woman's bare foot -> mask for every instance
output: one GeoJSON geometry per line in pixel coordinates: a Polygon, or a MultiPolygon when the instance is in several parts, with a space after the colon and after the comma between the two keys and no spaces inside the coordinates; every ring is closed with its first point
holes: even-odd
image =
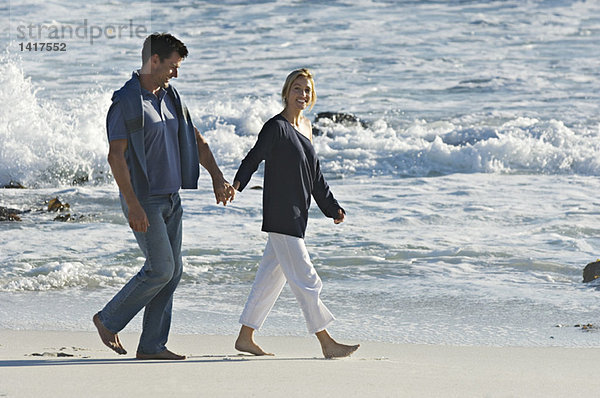
{"type": "Polygon", "coordinates": [[[349,356],[357,350],[360,346],[359,344],[355,345],[346,345],[338,343],[336,343],[326,346],[322,346],[323,356],[328,359],[345,357],[349,356]]]}
{"type": "Polygon", "coordinates": [[[254,329],[247,326],[243,325],[241,329],[238,337],[235,343],[235,349],[239,351],[246,352],[258,356],[272,356],[275,354],[265,352],[261,347],[256,344],[253,338],[254,329]]]}
{"type": "Polygon", "coordinates": [[[127,352],[122,345],[119,339],[118,334],[113,333],[106,328],[102,323],[99,318],[99,313],[96,313],[93,317],[93,322],[97,329],[101,339],[104,344],[111,349],[117,353],[121,355],[127,354],[127,352]]]}
{"type": "Polygon", "coordinates": [[[249,341],[243,341],[238,338],[236,341],[235,346],[236,350],[244,352],[250,353],[257,356],[274,356],[274,354],[265,352],[262,348],[252,341],[248,342],[249,341]]]}
{"type": "Polygon", "coordinates": [[[338,343],[330,336],[326,330],[324,330],[316,333],[317,338],[319,339],[324,357],[328,359],[337,358],[348,357],[357,350],[360,346],[359,344],[355,345],[346,345],[338,343]]]}

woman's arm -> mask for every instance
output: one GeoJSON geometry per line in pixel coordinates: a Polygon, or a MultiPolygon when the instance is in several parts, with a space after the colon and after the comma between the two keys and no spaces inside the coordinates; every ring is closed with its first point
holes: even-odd
{"type": "Polygon", "coordinates": [[[333,218],[335,223],[338,224],[344,221],[345,217],[345,210],[342,208],[334,197],[320,169],[320,163],[318,159],[316,159],[316,177],[314,182],[312,195],[314,198],[317,204],[325,216],[333,218]]]}
{"type": "Polygon", "coordinates": [[[271,120],[270,119],[263,127],[259,133],[257,141],[253,147],[242,161],[240,166],[234,178],[234,188],[241,192],[249,182],[252,175],[258,168],[261,162],[267,158],[268,154],[272,151],[275,144],[281,134],[279,124],[271,120]]]}

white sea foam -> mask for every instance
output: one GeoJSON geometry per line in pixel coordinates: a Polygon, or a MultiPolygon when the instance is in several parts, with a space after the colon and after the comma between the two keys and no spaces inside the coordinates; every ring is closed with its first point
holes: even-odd
{"type": "Polygon", "coordinates": [[[0,150],[0,183],[5,184],[12,180],[30,186],[60,185],[69,184],[75,181],[92,181],[97,178],[102,178],[108,171],[106,163],[107,141],[101,133],[106,108],[108,104],[108,95],[90,92],[73,99],[64,99],[59,102],[40,99],[37,94],[37,89],[31,79],[25,76],[21,67],[15,59],[4,56],[0,61],[0,99],[4,103],[10,103],[11,107],[3,107],[0,116],[1,129],[3,138],[0,150]]]}

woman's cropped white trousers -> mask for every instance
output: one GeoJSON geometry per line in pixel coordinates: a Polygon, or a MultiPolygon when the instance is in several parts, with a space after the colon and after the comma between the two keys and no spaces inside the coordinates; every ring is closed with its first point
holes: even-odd
{"type": "Polygon", "coordinates": [[[260,329],[287,281],[301,308],[304,315],[309,333],[313,334],[323,330],[335,319],[331,313],[319,298],[322,287],[322,282],[311,262],[303,239],[278,233],[269,232],[266,247],[255,278],[253,286],[240,319],[240,323],[256,330],[260,329]]]}

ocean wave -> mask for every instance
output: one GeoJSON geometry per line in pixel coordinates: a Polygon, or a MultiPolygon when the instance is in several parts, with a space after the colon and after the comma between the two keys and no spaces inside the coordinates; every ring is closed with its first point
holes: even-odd
{"type": "Polygon", "coordinates": [[[4,107],[0,111],[0,130],[2,134],[2,144],[0,148],[0,186],[15,181],[27,186],[43,186],[66,185],[104,179],[108,172],[106,156],[108,146],[103,130],[105,114],[111,94],[91,91],[79,97],[54,101],[39,99],[38,89],[24,73],[17,59],[8,55],[3,55],[0,59],[0,99],[3,103],[12,105],[4,107]]]}
{"type": "MultiPolygon", "coordinates": [[[[368,121],[361,117],[362,122],[353,124],[319,120],[315,124],[323,134],[314,137],[314,145],[321,158],[325,174],[342,177],[355,175],[417,177],[443,175],[458,173],[506,173],[600,175],[600,163],[596,155],[600,148],[598,127],[568,126],[559,119],[546,120],[513,114],[493,115],[467,115],[460,119],[431,121],[423,120],[405,121],[397,116],[368,121]]],[[[61,186],[82,183],[105,183],[111,181],[110,170],[106,160],[108,146],[105,129],[105,116],[110,103],[111,92],[91,91],[65,101],[39,98],[36,87],[24,73],[16,59],[5,56],[0,63],[0,98],[13,105],[0,109],[0,129],[4,143],[0,148],[0,187],[14,181],[29,187],[61,186]]],[[[220,165],[234,169],[254,143],[263,123],[282,109],[276,95],[264,98],[248,97],[237,100],[209,99],[201,103],[192,98],[188,104],[196,124],[208,140],[220,165]]]]}
{"type": "Polygon", "coordinates": [[[11,275],[6,275],[0,279],[0,291],[10,292],[23,291],[39,291],[60,290],[68,288],[96,288],[114,283],[116,279],[123,284],[126,280],[122,277],[118,277],[114,275],[105,274],[94,272],[92,268],[78,261],[68,262],[63,262],[53,261],[46,264],[37,266],[26,263],[22,263],[14,267],[11,271],[11,275]]]}
{"type": "Polygon", "coordinates": [[[411,176],[417,177],[461,173],[503,173],[595,175],[600,173],[600,164],[596,155],[599,148],[597,131],[591,131],[584,128],[577,131],[558,120],[541,120],[533,118],[515,117],[500,123],[485,124],[485,119],[463,128],[462,121],[416,121],[403,128],[395,129],[389,126],[387,121],[379,120],[364,128],[359,125],[350,128],[338,125],[331,127],[324,136],[314,139],[317,150],[330,171],[343,175],[357,173],[361,174],[411,176]]]}

